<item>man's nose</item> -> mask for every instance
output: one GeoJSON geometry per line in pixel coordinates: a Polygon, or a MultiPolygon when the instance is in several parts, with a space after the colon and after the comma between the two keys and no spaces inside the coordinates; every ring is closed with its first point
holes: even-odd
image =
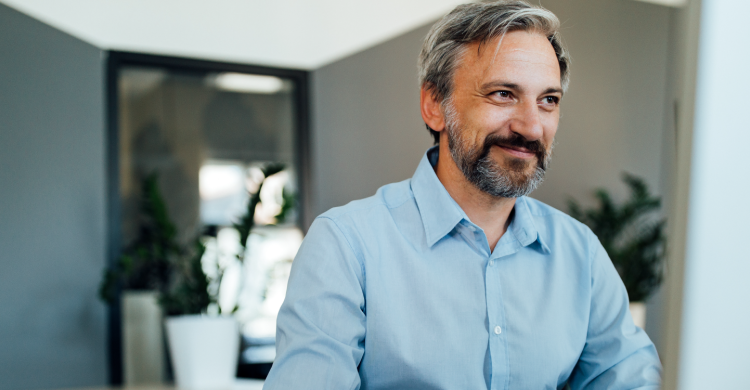
{"type": "Polygon", "coordinates": [[[539,110],[535,101],[519,103],[516,107],[516,111],[512,122],[511,123],[510,130],[522,136],[529,141],[533,141],[541,139],[543,135],[543,128],[540,115],[539,110]]]}

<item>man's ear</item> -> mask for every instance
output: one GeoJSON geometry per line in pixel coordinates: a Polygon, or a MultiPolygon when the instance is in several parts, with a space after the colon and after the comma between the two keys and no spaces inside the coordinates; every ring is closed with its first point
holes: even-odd
{"type": "Polygon", "coordinates": [[[420,92],[420,102],[421,114],[424,121],[431,129],[439,132],[445,129],[445,121],[440,102],[435,99],[433,93],[423,86],[420,92]]]}

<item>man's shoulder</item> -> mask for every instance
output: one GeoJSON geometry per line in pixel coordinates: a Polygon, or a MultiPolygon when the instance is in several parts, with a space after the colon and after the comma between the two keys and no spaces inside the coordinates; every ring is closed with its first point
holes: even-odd
{"type": "Polygon", "coordinates": [[[557,209],[538,200],[530,198],[524,198],[531,218],[541,240],[555,257],[567,265],[567,267],[584,272],[589,269],[595,253],[600,245],[597,237],[588,226],[582,223],[571,216],[557,209]]]}
{"type": "Polygon", "coordinates": [[[536,217],[549,217],[565,219],[569,219],[573,221],[577,221],[567,214],[560,210],[541,201],[527,196],[523,198],[527,205],[531,214],[536,217]]]}
{"type": "Polygon", "coordinates": [[[383,186],[378,189],[375,194],[369,197],[352,201],[342,206],[332,208],[322,214],[318,217],[332,220],[335,222],[343,222],[347,220],[369,218],[379,214],[388,214],[391,209],[397,208],[414,199],[411,189],[411,178],[403,181],[389,184],[383,186]]]}
{"type": "Polygon", "coordinates": [[[543,202],[533,198],[528,197],[524,197],[525,202],[528,207],[530,215],[534,218],[537,223],[543,225],[537,227],[548,229],[557,230],[561,230],[561,235],[580,235],[583,237],[588,237],[593,234],[589,227],[564,212],[557,209],[543,202]]]}

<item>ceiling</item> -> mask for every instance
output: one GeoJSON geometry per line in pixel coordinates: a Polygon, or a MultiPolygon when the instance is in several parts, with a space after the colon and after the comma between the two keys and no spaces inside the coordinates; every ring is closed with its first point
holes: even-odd
{"type": "Polygon", "coordinates": [[[436,19],[464,0],[183,0],[0,0],[3,3],[82,40],[104,49],[150,53],[311,70],[322,66],[382,42],[436,19]]]}

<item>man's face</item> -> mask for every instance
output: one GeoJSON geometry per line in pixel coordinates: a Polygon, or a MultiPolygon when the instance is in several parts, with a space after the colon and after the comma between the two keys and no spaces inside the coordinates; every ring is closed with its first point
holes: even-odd
{"type": "Polygon", "coordinates": [[[454,74],[453,94],[444,104],[445,125],[452,157],[467,179],[483,191],[497,197],[514,198],[528,194],[540,184],[548,164],[559,119],[559,102],[562,96],[559,65],[553,48],[545,36],[534,32],[516,31],[505,34],[498,49],[499,37],[480,46],[478,42],[469,45],[454,74]]]}

